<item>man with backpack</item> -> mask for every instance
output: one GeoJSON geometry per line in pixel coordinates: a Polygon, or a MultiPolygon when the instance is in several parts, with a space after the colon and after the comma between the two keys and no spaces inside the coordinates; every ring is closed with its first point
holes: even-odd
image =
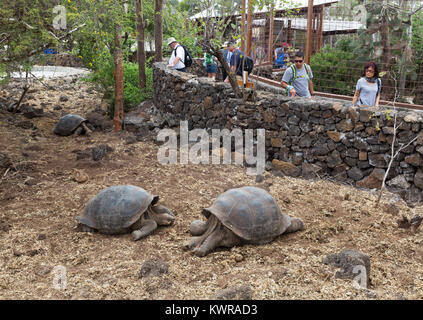
{"type": "MultiPolygon", "coordinates": [[[[229,43],[228,49],[232,54],[230,62],[230,66],[233,73],[234,73],[238,76],[242,76],[243,75],[242,70],[247,71],[249,75],[250,74],[253,68],[254,63],[252,59],[244,54],[243,52],[238,49],[236,49],[233,43],[229,43]]],[[[229,82],[229,77],[225,78],[225,82],[229,82]]]]}
{"type": "Polygon", "coordinates": [[[305,64],[304,59],[304,53],[300,52],[296,52],[294,60],[294,64],[287,68],[284,74],[281,82],[282,88],[285,88],[288,96],[297,96],[309,98],[314,98],[314,88],[312,80],[313,76],[312,71],[309,65],[305,64]]]}
{"type": "Polygon", "coordinates": [[[190,54],[188,50],[185,46],[181,45],[177,42],[175,38],[171,37],[170,37],[167,42],[167,43],[170,47],[172,51],[171,58],[170,56],[168,67],[177,70],[177,71],[186,72],[186,67],[190,67],[192,63],[192,59],[190,54]]]}

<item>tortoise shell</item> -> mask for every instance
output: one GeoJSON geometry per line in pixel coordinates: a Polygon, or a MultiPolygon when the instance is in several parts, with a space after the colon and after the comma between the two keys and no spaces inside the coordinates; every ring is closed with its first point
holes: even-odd
{"type": "Polygon", "coordinates": [[[72,134],[79,126],[82,122],[86,121],[85,119],[78,115],[74,114],[68,114],[62,117],[61,117],[53,130],[55,134],[63,136],[67,136],[72,135],[72,134]]]}
{"type": "Polygon", "coordinates": [[[284,232],[291,224],[291,218],[282,213],[277,203],[271,195],[266,191],[260,188],[247,186],[246,187],[230,189],[219,196],[209,208],[204,208],[202,212],[208,219],[211,213],[216,216],[221,222],[226,227],[243,239],[248,240],[253,242],[278,236],[284,232]]]}
{"type": "Polygon", "coordinates": [[[102,190],[98,194],[88,201],[82,215],[76,218],[80,223],[92,228],[96,229],[103,233],[112,234],[117,234],[126,232],[129,227],[136,222],[147,209],[151,205],[155,204],[159,199],[159,197],[151,194],[142,188],[130,185],[115,185],[102,190]]]}

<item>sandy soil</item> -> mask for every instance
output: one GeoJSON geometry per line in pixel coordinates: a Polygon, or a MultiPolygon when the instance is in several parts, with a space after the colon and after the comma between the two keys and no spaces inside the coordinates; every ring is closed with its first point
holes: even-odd
{"type": "MultiPolygon", "coordinates": [[[[387,192],[379,207],[375,208],[377,194],[328,181],[295,179],[266,172],[264,182],[257,183],[254,176],[245,175],[245,167],[234,165],[161,165],[157,160],[158,147],[152,140],[128,145],[125,139],[130,133],[95,131],[91,137],[60,137],[52,134],[52,129],[62,114],[70,112],[84,114],[102,105],[99,95],[85,84],[57,83],[52,86],[34,84],[28,95],[28,102],[37,107],[44,103],[45,116],[28,120],[21,115],[0,111],[0,151],[10,158],[12,165],[0,169],[0,299],[206,299],[221,297],[264,299],[423,299],[423,263],[422,233],[398,228],[397,220],[403,215],[410,218],[417,213],[422,214],[422,206],[410,207],[387,192]],[[250,245],[218,250],[201,259],[182,248],[189,239],[189,225],[192,220],[201,218],[201,209],[210,205],[217,196],[227,188],[242,185],[257,185],[269,191],[286,214],[303,218],[307,230],[283,236],[266,245],[250,245]],[[75,217],[81,213],[86,202],[104,188],[116,184],[133,184],[159,195],[161,203],[171,208],[177,216],[174,226],[160,228],[146,238],[134,243],[130,235],[110,236],[77,232],[75,217]],[[332,253],[338,253],[344,249],[353,249],[369,255],[371,260],[371,285],[367,289],[355,288],[352,280],[335,278],[336,267],[323,264],[322,259],[332,253]],[[115,149],[99,162],[88,159],[77,160],[77,151],[85,150],[106,142],[115,149]],[[66,287],[56,279],[62,267],[66,269],[66,287]],[[76,173],[88,175],[88,180],[82,183],[75,181],[76,173]],[[62,95],[69,97],[69,101],[59,102],[62,95]],[[63,110],[53,110],[59,104],[63,110]]],[[[0,91],[0,96],[19,97],[19,91],[8,88],[0,91]]]]}

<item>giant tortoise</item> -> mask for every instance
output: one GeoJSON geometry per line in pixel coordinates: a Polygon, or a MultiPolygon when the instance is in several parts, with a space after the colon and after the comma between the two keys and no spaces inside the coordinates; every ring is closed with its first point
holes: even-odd
{"type": "Polygon", "coordinates": [[[88,136],[92,133],[92,130],[88,127],[86,123],[86,119],[85,119],[78,115],[74,114],[68,114],[62,117],[61,117],[56,125],[53,130],[53,134],[54,133],[61,136],[77,135],[84,134],[88,136]]]}
{"type": "Polygon", "coordinates": [[[176,217],[167,207],[157,204],[159,197],[151,194],[142,188],[131,185],[116,185],[107,188],[101,191],[94,197],[88,201],[82,215],[77,217],[80,224],[81,231],[91,232],[98,231],[104,234],[120,234],[132,232],[133,239],[137,240],[150,234],[156,229],[158,225],[171,225],[176,217]]]}
{"type": "Polygon", "coordinates": [[[191,223],[190,231],[192,236],[187,248],[193,251],[196,256],[205,256],[217,247],[230,247],[246,243],[253,244],[263,244],[271,241],[278,236],[284,233],[290,233],[304,229],[304,222],[298,218],[292,218],[287,215],[282,213],[277,203],[269,193],[261,188],[248,186],[244,187],[229,189],[218,197],[211,206],[202,210],[202,214],[207,218],[207,223],[197,219],[191,223]]]}

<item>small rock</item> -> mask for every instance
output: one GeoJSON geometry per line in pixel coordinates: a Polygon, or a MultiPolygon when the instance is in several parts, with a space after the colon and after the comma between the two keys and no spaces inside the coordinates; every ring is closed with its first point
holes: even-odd
{"type": "Polygon", "coordinates": [[[37,240],[40,240],[41,241],[46,239],[46,235],[44,234],[39,234],[37,238],[37,240]]]}
{"type": "Polygon", "coordinates": [[[365,276],[367,280],[367,287],[370,283],[370,257],[360,252],[352,250],[344,250],[337,254],[331,254],[327,256],[323,259],[322,263],[332,265],[341,269],[335,273],[335,277],[343,279],[355,279],[361,273],[359,269],[357,271],[356,267],[365,266],[365,276]]]}
{"type": "Polygon", "coordinates": [[[137,142],[137,138],[136,138],[133,136],[129,136],[125,137],[125,144],[133,144],[137,142]]]}
{"type": "Polygon", "coordinates": [[[65,102],[69,100],[69,98],[67,96],[63,95],[61,97],[60,95],[59,101],[61,102],[65,102]]]}
{"type": "Polygon", "coordinates": [[[156,258],[152,258],[145,261],[142,266],[139,274],[139,278],[152,277],[159,276],[163,274],[167,274],[168,273],[169,265],[168,263],[162,260],[156,258]]]}
{"type": "Polygon", "coordinates": [[[216,300],[251,300],[252,298],[252,290],[250,285],[248,284],[244,284],[244,285],[232,287],[222,290],[218,292],[213,296],[212,295],[211,299],[216,300]]]}
{"type": "Polygon", "coordinates": [[[237,254],[234,255],[234,259],[236,262],[240,262],[244,260],[244,258],[242,254],[237,253],[237,254]]]}
{"type": "Polygon", "coordinates": [[[41,265],[36,266],[34,270],[34,273],[39,276],[44,276],[48,274],[49,274],[52,269],[52,267],[45,265],[41,264],[41,265]]]}
{"type": "Polygon", "coordinates": [[[114,149],[106,144],[102,144],[92,149],[92,157],[94,161],[99,161],[109,152],[113,152],[114,150],[114,149]]]}
{"type": "Polygon", "coordinates": [[[11,161],[9,157],[4,153],[0,152],[0,169],[4,169],[8,168],[11,164],[11,161]]]}
{"type": "Polygon", "coordinates": [[[29,119],[35,118],[38,117],[42,117],[44,114],[44,112],[42,108],[38,108],[28,107],[22,112],[24,114],[22,115],[29,119]]]}
{"type": "Polygon", "coordinates": [[[390,214],[393,215],[397,215],[399,214],[399,210],[397,206],[396,207],[395,203],[389,203],[384,206],[384,210],[385,212],[390,214]]]}
{"type": "Polygon", "coordinates": [[[88,150],[76,150],[72,152],[76,152],[77,156],[77,158],[76,160],[88,159],[91,158],[92,154],[92,150],[90,149],[86,149],[88,150]]]}
{"type": "Polygon", "coordinates": [[[84,182],[88,181],[89,178],[87,174],[83,171],[82,170],[74,169],[73,177],[76,182],[80,183],[84,183],[84,182]]]}
{"type": "Polygon", "coordinates": [[[4,221],[0,221],[0,231],[7,232],[11,230],[11,225],[4,221]]]}
{"type": "Polygon", "coordinates": [[[256,176],[256,180],[254,180],[258,183],[260,183],[264,181],[264,179],[263,175],[260,174],[256,176]]]}

